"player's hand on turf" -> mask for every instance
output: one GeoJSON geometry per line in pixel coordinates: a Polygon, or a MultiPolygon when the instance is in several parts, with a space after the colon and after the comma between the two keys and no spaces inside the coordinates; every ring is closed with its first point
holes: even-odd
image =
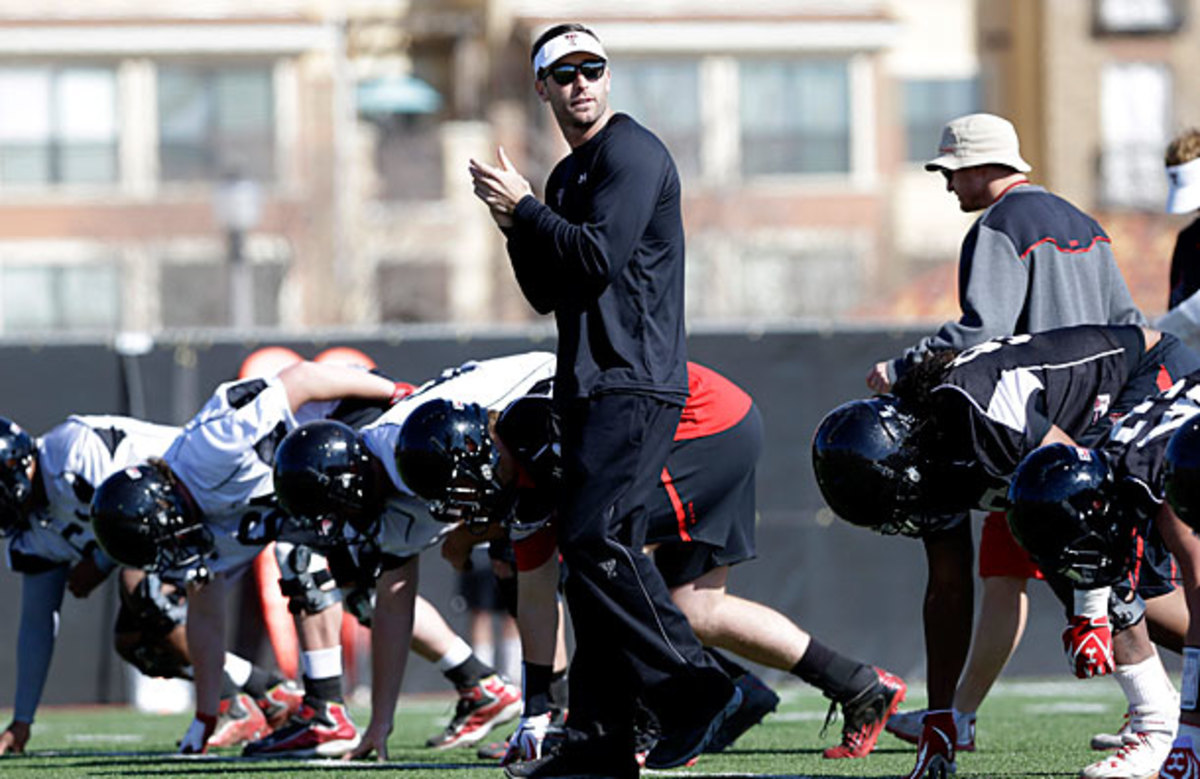
{"type": "Polygon", "coordinates": [[[955,771],[955,745],[957,735],[952,713],[948,711],[926,714],[922,733],[918,745],[917,763],[906,779],[945,779],[955,771]]]}
{"type": "Polygon", "coordinates": [[[1092,617],[1076,615],[1071,618],[1062,636],[1064,649],[1070,666],[1077,678],[1086,678],[1114,673],[1115,667],[1112,646],[1112,635],[1107,615],[1092,617]]]}
{"type": "Polygon", "coordinates": [[[880,394],[889,392],[891,388],[891,382],[888,377],[888,364],[886,361],[875,364],[868,373],[866,379],[866,383],[869,389],[880,394]]]}
{"type": "Polygon", "coordinates": [[[30,723],[13,720],[0,737],[0,755],[9,754],[23,754],[30,735],[30,723]]]}
{"type": "Polygon", "coordinates": [[[543,714],[526,717],[522,717],[514,734],[509,738],[507,751],[501,760],[501,765],[507,765],[511,763],[537,759],[542,756],[542,746],[551,722],[551,714],[547,712],[543,714]]]}
{"type": "Polygon", "coordinates": [[[71,593],[78,598],[85,598],[101,583],[105,580],[107,574],[98,567],[92,557],[88,555],[83,557],[70,571],[68,575],[67,586],[71,593]]]}
{"type": "Polygon", "coordinates": [[[384,762],[388,760],[387,742],[392,730],[391,725],[379,726],[372,724],[362,733],[360,742],[352,751],[343,756],[343,760],[363,759],[374,753],[377,761],[384,762]]]}
{"type": "Polygon", "coordinates": [[[179,745],[179,753],[185,755],[197,755],[206,753],[208,740],[215,730],[217,716],[197,713],[181,741],[179,745]]]}

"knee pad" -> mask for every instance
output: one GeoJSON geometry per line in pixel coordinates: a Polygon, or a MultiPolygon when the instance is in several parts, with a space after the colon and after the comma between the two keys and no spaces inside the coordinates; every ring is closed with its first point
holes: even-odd
{"type": "Polygon", "coordinates": [[[1144,618],[1146,606],[1144,600],[1136,594],[1130,601],[1124,601],[1117,591],[1117,587],[1110,591],[1108,610],[1113,633],[1133,627],[1144,618]]]}
{"type": "Polygon", "coordinates": [[[340,602],[342,598],[323,556],[314,552],[307,546],[276,542],[276,553],[281,573],[280,590],[289,600],[288,610],[295,616],[302,613],[317,614],[340,602]]]}
{"type": "Polygon", "coordinates": [[[343,590],[343,606],[346,612],[355,617],[359,623],[368,628],[372,626],[373,615],[375,606],[375,588],[356,587],[343,590]]]}

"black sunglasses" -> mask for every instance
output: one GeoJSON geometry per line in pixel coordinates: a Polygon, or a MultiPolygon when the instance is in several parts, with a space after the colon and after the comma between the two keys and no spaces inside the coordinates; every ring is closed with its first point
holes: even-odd
{"type": "Polygon", "coordinates": [[[588,60],[577,64],[558,64],[543,70],[542,78],[551,77],[557,84],[565,86],[574,82],[578,74],[582,73],[586,80],[594,82],[604,74],[606,67],[606,60],[588,60]]]}

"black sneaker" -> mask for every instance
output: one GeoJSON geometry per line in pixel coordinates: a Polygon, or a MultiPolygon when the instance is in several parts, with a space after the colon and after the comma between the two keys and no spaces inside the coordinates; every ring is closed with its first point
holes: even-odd
{"type": "Polygon", "coordinates": [[[727,701],[712,718],[691,727],[664,732],[646,758],[645,763],[646,767],[654,769],[665,769],[684,765],[698,756],[712,740],[728,718],[733,714],[742,703],[744,693],[735,685],[732,694],[727,701]]]}
{"type": "Polygon", "coordinates": [[[511,779],[553,777],[557,779],[638,779],[639,767],[631,753],[621,755],[624,750],[600,748],[585,741],[564,741],[554,753],[535,760],[514,763],[505,767],[505,776],[511,779]]]}
{"type": "Polygon", "coordinates": [[[775,711],[780,701],[779,696],[758,677],[752,673],[747,672],[735,680],[736,687],[741,690],[743,697],[742,703],[717,731],[703,752],[716,753],[722,751],[734,743],[741,735],[760,722],[766,715],[775,711]]]}

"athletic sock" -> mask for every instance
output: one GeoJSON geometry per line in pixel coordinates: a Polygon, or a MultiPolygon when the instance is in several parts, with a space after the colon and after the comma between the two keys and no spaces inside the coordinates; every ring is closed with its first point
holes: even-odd
{"type": "Polygon", "coordinates": [[[221,686],[220,695],[221,699],[230,699],[236,696],[239,691],[239,686],[233,681],[228,672],[223,672],[221,686]]]}
{"type": "Polygon", "coordinates": [[[1113,674],[1127,699],[1132,715],[1131,728],[1141,731],[1174,729],[1177,723],[1178,709],[1175,691],[1158,654],[1154,652],[1150,657],[1136,664],[1117,665],[1113,674]]]}
{"type": "Polygon", "coordinates": [[[482,679],[495,673],[492,667],[484,663],[472,653],[466,660],[451,668],[444,670],[443,674],[458,690],[474,686],[482,679]]]}
{"type": "Polygon", "coordinates": [[[792,669],[791,673],[819,689],[829,698],[840,703],[848,701],[877,682],[878,676],[872,667],[841,655],[812,637],[805,653],[792,669]]]}
{"type": "Polygon", "coordinates": [[[342,676],[337,676],[318,679],[313,679],[307,676],[302,677],[305,691],[305,704],[313,705],[317,703],[332,702],[343,703],[342,686],[342,676]]]}
{"type": "Polygon", "coordinates": [[[306,702],[313,701],[323,702],[327,701],[342,702],[342,653],[340,645],[323,649],[302,651],[301,659],[306,702]]]}
{"type": "Polygon", "coordinates": [[[528,662],[524,663],[523,684],[524,716],[529,717],[535,716],[548,712],[551,707],[551,689],[554,674],[551,666],[528,662]]]}
{"type": "Polygon", "coordinates": [[[554,672],[549,687],[549,698],[552,709],[559,710],[566,710],[569,706],[567,669],[554,672]]]}
{"type": "Polygon", "coordinates": [[[257,666],[252,666],[250,675],[246,681],[242,686],[242,689],[257,700],[265,697],[267,690],[275,684],[268,672],[257,666]]]}

